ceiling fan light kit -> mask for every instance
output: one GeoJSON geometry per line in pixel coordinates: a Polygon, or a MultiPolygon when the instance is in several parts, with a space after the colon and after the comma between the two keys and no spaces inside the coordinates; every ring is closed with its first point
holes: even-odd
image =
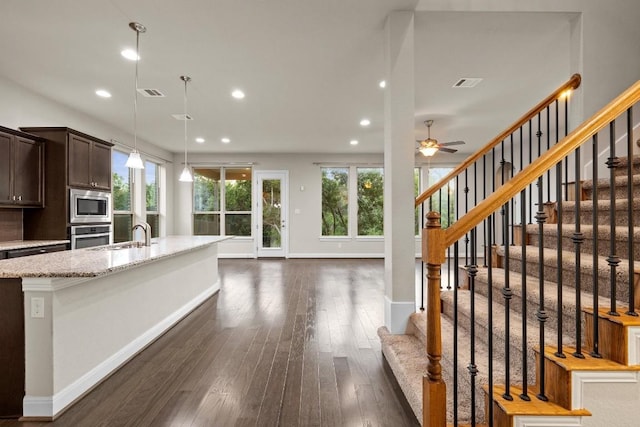
{"type": "Polygon", "coordinates": [[[430,129],[434,121],[432,120],[425,120],[424,123],[427,127],[428,135],[426,139],[416,141],[419,145],[416,150],[426,157],[432,157],[436,152],[441,151],[449,153],[454,153],[458,151],[458,150],[445,147],[449,146],[466,144],[464,141],[454,141],[443,143],[438,143],[438,141],[430,136],[430,129]]]}

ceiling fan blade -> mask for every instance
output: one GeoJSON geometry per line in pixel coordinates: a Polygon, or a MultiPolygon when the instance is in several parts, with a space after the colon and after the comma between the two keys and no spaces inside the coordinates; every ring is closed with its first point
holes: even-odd
{"type": "Polygon", "coordinates": [[[458,151],[457,149],[453,149],[442,147],[440,147],[439,150],[440,151],[448,153],[454,153],[458,151]]]}
{"type": "Polygon", "coordinates": [[[448,146],[461,145],[465,144],[465,141],[457,140],[459,141],[454,141],[446,142],[439,145],[441,146],[448,146]]]}

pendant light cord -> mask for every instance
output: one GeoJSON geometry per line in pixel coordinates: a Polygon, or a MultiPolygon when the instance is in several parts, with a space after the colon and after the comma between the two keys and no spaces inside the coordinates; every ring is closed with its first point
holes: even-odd
{"type": "Polygon", "coordinates": [[[187,160],[187,122],[188,118],[187,109],[187,87],[188,77],[184,79],[184,116],[185,114],[184,121],[184,133],[185,155],[185,166],[186,168],[188,163],[187,160]]]}
{"type": "Polygon", "coordinates": [[[136,48],[135,79],[134,102],[134,152],[137,152],[137,115],[138,81],[138,65],[140,57],[139,54],[139,41],[140,31],[136,28],[136,48]]]}

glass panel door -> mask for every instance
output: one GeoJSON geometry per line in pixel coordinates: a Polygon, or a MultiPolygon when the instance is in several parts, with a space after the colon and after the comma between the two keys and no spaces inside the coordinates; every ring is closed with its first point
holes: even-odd
{"type": "Polygon", "coordinates": [[[257,178],[257,188],[259,193],[256,199],[258,202],[258,257],[286,257],[287,234],[286,211],[286,172],[256,172],[257,178]]]}

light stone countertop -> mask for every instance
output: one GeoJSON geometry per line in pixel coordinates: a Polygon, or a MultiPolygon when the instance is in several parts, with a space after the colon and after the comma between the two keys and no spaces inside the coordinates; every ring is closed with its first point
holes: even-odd
{"type": "Polygon", "coordinates": [[[104,249],[113,245],[58,252],[4,260],[0,260],[0,278],[39,277],[94,277],[130,268],[134,266],[197,249],[231,238],[232,237],[206,236],[170,236],[152,239],[152,245],[148,247],[139,247],[115,249],[104,249]]]}
{"type": "Polygon", "coordinates": [[[70,242],[69,240],[15,240],[13,241],[8,241],[0,242],[0,251],[10,250],[31,248],[52,245],[62,244],[66,244],[70,242]]]}

